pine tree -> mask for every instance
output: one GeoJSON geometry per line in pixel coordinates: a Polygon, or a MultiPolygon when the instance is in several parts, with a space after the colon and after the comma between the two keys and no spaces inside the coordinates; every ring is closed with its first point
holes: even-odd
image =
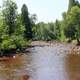
{"type": "Polygon", "coordinates": [[[22,25],[25,27],[24,36],[26,39],[32,39],[32,27],[31,29],[32,25],[31,27],[31,21],[30,21],[28,9],[26,5],[24,3],[21,10],[22,11],[21,16],[22,21],[22,25]]]}
{"type": "Polygon", "coordinates": [[[75,3],[76,6],[80,7],[80,4],[78,0],[76,0],[75,3]]]}

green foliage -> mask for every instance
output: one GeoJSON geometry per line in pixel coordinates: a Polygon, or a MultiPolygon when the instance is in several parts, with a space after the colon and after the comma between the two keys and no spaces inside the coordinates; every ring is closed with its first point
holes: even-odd
{"type": "Polygon", "coordinates": [[[4,35],[3,37],[2,35],[2,39],[1,48],[2,50],[9,49],[20,49],[24,47],[26,47],[27,43],[26,45],[26,41],[22,36],[18,36],[14,35],[10,37],[8,35],[4,35]]]}
{"type": "Polygon", "coordinates": [[[75,6],[76,6],[80,7],[80,5],[79,1],[75,1],[75,6]]]}
{"type": "Polygon", "coordinates": [[[7,50],[16,49],[16,50],[19,49],[19,50],[23,48],[23,47],[27,47],[25,46],[29,44],[27,43],[26,42],[26,41],[24,37],[24,35],[25,27],[22,25],[21,16],[20,14],[17,14],[17,7],[16,3],[11,0],[7,0],[3,2],[2,12],[2,16],[0,18],[0,50],[4,50],[3,51],[7,50]]]}
{"type": "Polygon", "coordinates": [[[57,37],[57,39],[60,39],[61,35],[61,23],[57,20],[56,19],[55,26],[55,33],[57,37]]]}
{"type": "Polygon", "coordinates": [[[12,37],[11,35],[12,42],[14,42],[16,46],[16,48],[21,48],[26,46],[26,40],[21,36],[17,36],[13,35],[12,37]]]}
{"type": "Polygon", "coordinates": [[[0,50],[6,50],[13,49],[20,50],[24,47],[30,43],[28,41],[32,39],[35,40],[44,40],[48,41],[49,40],[59,40],[63,41],[68,38],[69,39],[71,40],[76,39],[79,41],[80,37],[80,3],[77,1],[73,0],[69,0],[69,4],[68,11],[63,13],[63,19],[62,21],[56,20],[53,24],[53,22],[46,23],[42,22],[36,23],[37,19],[37,18],[36,14],[31,15],[29,14],[27,6],[24,3],[21,9],[21,14],[18,14],[17,9],[17,5],[14,1],[10,0],[7,0],[3,2],[2,12],[0,12],[1,13],[0,18],[0,50]],[[27,42],[26,44],[26,40],[28,40],[27,42]]]}
{"type": "Polygon", "coordinates": [[[68,11],[72,10],[71,9],[75,4],[75,0],[69,0],[69,1],[68,11]]]}
{"type": "Polygon", "coordinates": [[[8,40],[3,40],[1,44],[1,48],[2,50],[11,49],[16,49],[16,45],[14,44],[13,43],[11,39],[6,39],[8,40]]]}
{"type": "Polygon", "coordinates": [[[24,36],[26,39],[32,39],[32,27],[31,22],[29,16],[28,9],[26,5],[24,3],[21,10],[21,15],[22,25],[25,27],[24,36]]]}
{"type": "Polygon", "coordinates": [[[16,24],[17,26],[16,22],[17,10],[16,12],[17,8],[17,7],[16,3],[11,0],[6,0],[5,2],[4,0],[3,7],[3,12],[2,10],[3,14],[4,25],[7,26],[8,26],[8,31],[9,35],[13,34],[15,32],[16,24]]]}
{"type": "Polygon", "coordinates": [[[71,26],[69,26],[64,29],[64,33],[67,38],[74,39],[75,37],[75,31],[76,31],[75,27],[71,26]]]}
{"type": "Polygon", "coordinates": [[[65,30],[64,30],[66,37],[70,38],[71,39],[77,38],[76,39],[78,38],[79,40],[80,36],[80,8],[78,6],[74,6],[74,7],[70,9],[72,10],[68,12],[64,22],[65,24],[65,30]]]}
{"type": "Polygon", "coordinates": [[[78,0],[69,0],[68,11],[70,11],[72,7],[76,6],[80,7],[80,4],[78,0]]]}
{"type": "Polygon", "coordinates": [[[61,36],[61,30],[60,32],[61,26],[61,25],[59,21],[57,19],[56,23],[50,22],[52,23],[47,23],[41,22],[37,24],[33,27],[33,32],[35,33],[34,36],[34,40],[57,40],[55,39],[59,40],[61,36]]]}

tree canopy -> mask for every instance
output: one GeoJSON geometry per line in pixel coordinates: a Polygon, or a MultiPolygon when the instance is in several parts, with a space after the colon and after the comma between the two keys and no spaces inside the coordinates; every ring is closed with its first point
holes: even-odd
{"type": "Polygon", "coordinates": [[[24,3],[21,10],[21,15],[22,25],[25,27],[24,36],[26,39],[32,39],[32,28],[31,21],[30,21],[28,9],[26,5],[24,3]]]}

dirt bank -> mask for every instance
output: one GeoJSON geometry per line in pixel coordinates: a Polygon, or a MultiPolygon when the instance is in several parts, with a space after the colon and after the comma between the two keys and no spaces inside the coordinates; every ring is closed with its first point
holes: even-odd
{"type": "Polygon", "coordinates": [[[32,41],[31,45],[34,46],[52,46],[60,44],[65,44],[63,42],[55,41],[32,41]]]}

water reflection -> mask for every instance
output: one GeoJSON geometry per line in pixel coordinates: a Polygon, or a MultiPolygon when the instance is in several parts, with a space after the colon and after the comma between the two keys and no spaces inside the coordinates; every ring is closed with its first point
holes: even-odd
{"type": "Polygon", "coordinates": [[[0,80],[27,80],[29,78],[29,74],[27,72],[29,71],[25,68],[29,68],[27,67],[30,61],[29,57],[26,55],[21,55],[23,56],[19,56],[15,58],[16,59],[11,58],[7,60],[3,61],[0,62],[0,80]],[[28,57],[28,58],[27,59],[27,57],[28,57]],[[28,74],[28,75],[27,76],[27,74],[28,74]]]}
{"type": "Polygon", "coordinates": [[[74,55],[74,51],[72,54],[68,54],[67,56],[66,63],[67,61],[66,65],[69,76],[70,79],[68,80],[80,80],[80,54],[75,53],[74,55]]]}

